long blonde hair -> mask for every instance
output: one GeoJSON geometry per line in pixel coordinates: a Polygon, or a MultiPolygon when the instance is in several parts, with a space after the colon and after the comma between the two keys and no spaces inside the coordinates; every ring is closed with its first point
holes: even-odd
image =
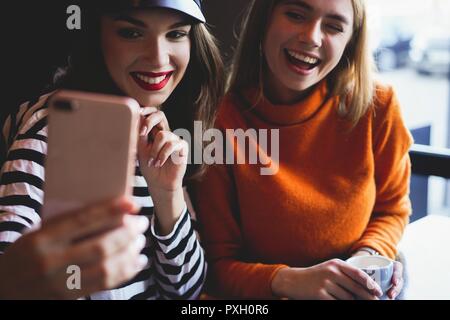
{"type": "MultiPolygon", "coordinates": [[[[374,72],[375,68],[368,41],[367,18],[365,0],[351,0],[354,12],[354,21],[352,38],[349,42],[339,63],[336,67],[327,77],[330,90],[333,95],[339,96],[341,102],[338,109],[338,114],[351,121],[354,126],[367,112],[371,106],[375,95],[374,72]]],[[[262,81],[264,61],[262,50],[262,45],[273,8],[283,0],[251,0],[243,19],[238,40],[238,45],[232,62],[231,71],[228,78],[227,87],[228,92],[235,92],[248,87],[257,85],[262,98],[264,94],[262,81]]]]}

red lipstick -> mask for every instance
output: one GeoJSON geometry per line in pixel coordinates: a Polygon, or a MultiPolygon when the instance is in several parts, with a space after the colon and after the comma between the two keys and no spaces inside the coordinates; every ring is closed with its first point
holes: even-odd
{"type": "Polygon", "coordinates": [[[152,73],[154,72],[132,72],[130,73],[132,77],[139,86],[143,89],[147,91],[158,91],[163,89],[167,84],[171,77],[173,73],[173,71],[169,71],[171,72],[152,73]],[[149,83],[143,79],[141,77],[156,78],[164,77],[165,78],[161,81],[157,83],[149,83]]]}

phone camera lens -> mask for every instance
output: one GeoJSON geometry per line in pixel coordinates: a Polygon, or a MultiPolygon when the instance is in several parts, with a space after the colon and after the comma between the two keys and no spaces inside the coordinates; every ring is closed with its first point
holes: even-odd
{"type": "Polygon", "coordinates": [[[62,111],[69,111],[67,112],[73,111],[74,108],[73,107],[71,102],[66,100],[56,100],[54,104],[55,108],[56,108],[62,111]]]}

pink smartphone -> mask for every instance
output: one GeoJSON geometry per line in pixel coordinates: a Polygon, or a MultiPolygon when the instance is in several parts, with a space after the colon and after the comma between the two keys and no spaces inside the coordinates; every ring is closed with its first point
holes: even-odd
{"type": "Polygon", "coordinates": [[[101,201],[124,195],[132,195],[132,183],[135,167],[140,108],[138,103],[132,98],[113,96],[101,94],[70,91],[59,91],[49,100],[48,131],[48,149],[45,167],[44,202],[42,213],[44,218],[71,211],[101,201]]]}

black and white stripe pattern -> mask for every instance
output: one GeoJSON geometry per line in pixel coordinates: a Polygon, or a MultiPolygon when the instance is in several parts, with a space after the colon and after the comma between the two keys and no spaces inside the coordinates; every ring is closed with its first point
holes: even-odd
{"type": "MultiPolygon", "coordinates": [[[[147,247],[143,249],[143,253],[149,258],[148,266],[133,279],[116,289],[93,294],[90,299],[192,299],[197,298],[201,291],[206,276],[207,266],[205,261],[204,252],[199,242],[197,233],[194,229],[195,221],[195,214],[186,191],[185,196],[187,204],[186,209],[175,226],[173,231],[168,236],[160,237],[155,231],[155,216],[153,212],[153,203],[148,191],[146,182],[136,165],[133,197],[137,205],[142,208],[140,214],[148,216],[151,220],[151,226],[146,233],[147,241],[147,247]]],[[[13,114],[6,120],[3,130],[3,137],[8,150],[6,161],[2,168],[0,183],[0,254],[3,254],[5,250],[25,232],[39,225],[41,221],[40,212],[43,201],[43,182],[45,173],[44,162],[47,149],[47,124],[46,120],[47,114],[46,102],[50,93],[35,101],[21,105],[17,113],[13,114]]]]}

